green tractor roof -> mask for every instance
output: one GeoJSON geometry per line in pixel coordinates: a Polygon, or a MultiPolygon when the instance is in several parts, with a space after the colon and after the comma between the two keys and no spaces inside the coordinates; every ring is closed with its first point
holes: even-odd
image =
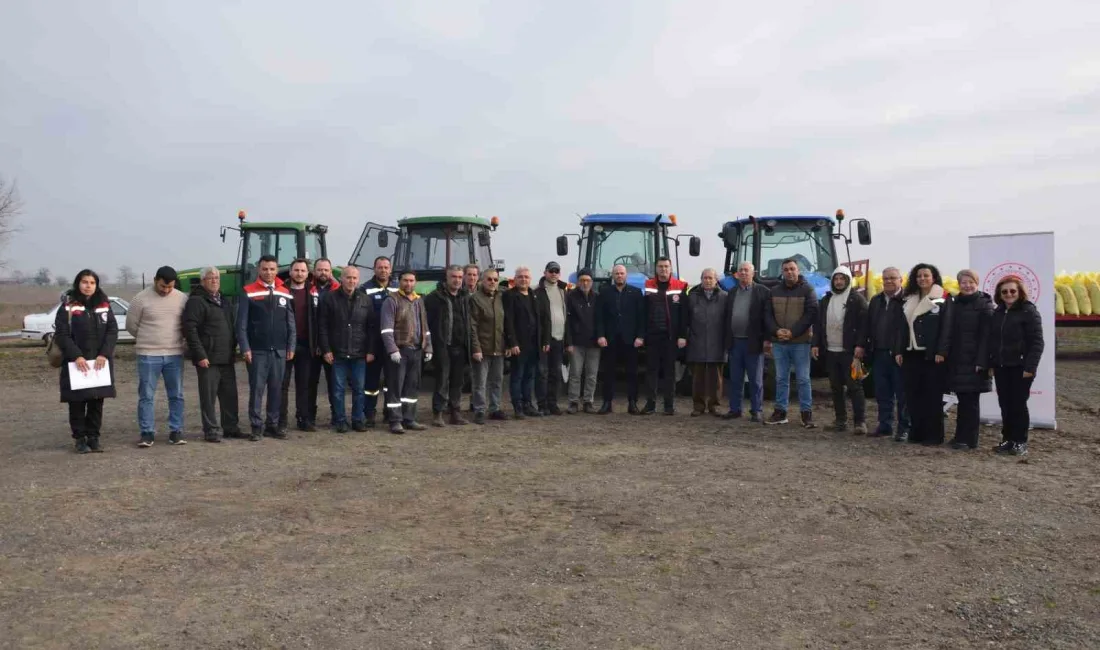
{"type": "MultiPolygon", "coordinates": [[[[204,267],[196,268],[181,270],[177,272],[177,276],[181,279],[194,278],[198,277],[204,267]]],[[[234,264],[227,265],[217,265],[216,268],[223,274],[233,271],[238,270],[238,265],[234,264]]]]}
{"type": "Polygon", "coordinates": [[[422,216],[402,219],[398,221],[398,226],[430,225],[437,224],[444,224],[465,223],[477,225],[484,227],[491,227],[491,223],[489,219],[479,217],[461,216],[422,216]]]}
{"type": "Polygon", "coordinates": [[[275,230],[279,229],[288,230],[304,230],[318,227],[318,224],[312,224],[304,222],[251,222],[245,221],[240,224],[241,230],[250,230],[254,229],[261,230],[275,230]]]}

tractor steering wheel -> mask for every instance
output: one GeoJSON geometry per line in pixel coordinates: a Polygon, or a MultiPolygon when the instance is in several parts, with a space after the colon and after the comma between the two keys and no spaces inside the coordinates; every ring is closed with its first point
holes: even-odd
{"type": "Polygon", "coordinates": [[[645,261],[637,253],[620,256],[614,260],[612,266],[622,265],[627,268],[628,272],[633,268],[635,272],[644,272],[645,261]]]}

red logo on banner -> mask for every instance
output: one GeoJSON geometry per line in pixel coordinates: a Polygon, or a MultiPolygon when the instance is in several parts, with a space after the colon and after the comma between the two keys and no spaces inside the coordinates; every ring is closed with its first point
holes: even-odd
{"type": "Polygon", "coordinates": [[[1039,279],[1032,269],[1022,263],[1014,262],[1006,262],[993,267],[986,275],[983,283],[982,290],[989,295],[994,295],[997,283],[1006,276],[1015,276],[1020,278],[1031,302],[1036,303],[1041,293],[1041,284],[1039,279]]]}

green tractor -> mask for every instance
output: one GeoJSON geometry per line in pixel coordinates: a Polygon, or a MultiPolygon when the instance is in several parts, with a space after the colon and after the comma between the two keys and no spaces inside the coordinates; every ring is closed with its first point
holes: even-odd
{"type": "MultiPolygon", "coordinates": [[[[266,254],[277,257],[281,277],[286,278],[293,260],[304,258],[312,261],[327,256],[326,232],[328,226],[298,222],[247,222],[245,211],[238,213],[239,227],[225,226],[221,228],[220,237],[225,243],[228,230],[237,230],[240,234],[237,257],[235,264],[218,266],[222,273],[221,293],[233,300],[240,294],[242,287],[255,280],[259,259],[266,254]]],[[[200,282],[201,267],[179,271],[178,288],[185,293],[189,292],[193,283],[200,282]]]]}
{"type": "Polygon", "coordinates": [[[492,266],[503,274],[504,260],[492,258],[491,233],[497,229],[500,220],[496,217],[489,219],[473,216],[424,216],[399,219],[396,227],[372,223],[367,224],[351,256],[350,264],[363,269],[362,281],[371,277],[375,258],[382,256],[391,258],[394,274],[404,270],[413,270],[417,276],[416,292],[424,296],[435,289],[438,282],[444,279],[446,266],[475,264],[482,269],[492,266]]]}

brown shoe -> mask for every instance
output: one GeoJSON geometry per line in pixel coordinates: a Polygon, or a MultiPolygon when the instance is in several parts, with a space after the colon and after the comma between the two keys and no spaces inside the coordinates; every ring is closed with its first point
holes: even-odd
{"type": "Polygon", "coordinates": [[[465,425],[469,424],[468,420],[464,419],[461,415],[459,409],[452,409],[450,415],[450,419],[449,423],[452,425],[465,425]]]}

